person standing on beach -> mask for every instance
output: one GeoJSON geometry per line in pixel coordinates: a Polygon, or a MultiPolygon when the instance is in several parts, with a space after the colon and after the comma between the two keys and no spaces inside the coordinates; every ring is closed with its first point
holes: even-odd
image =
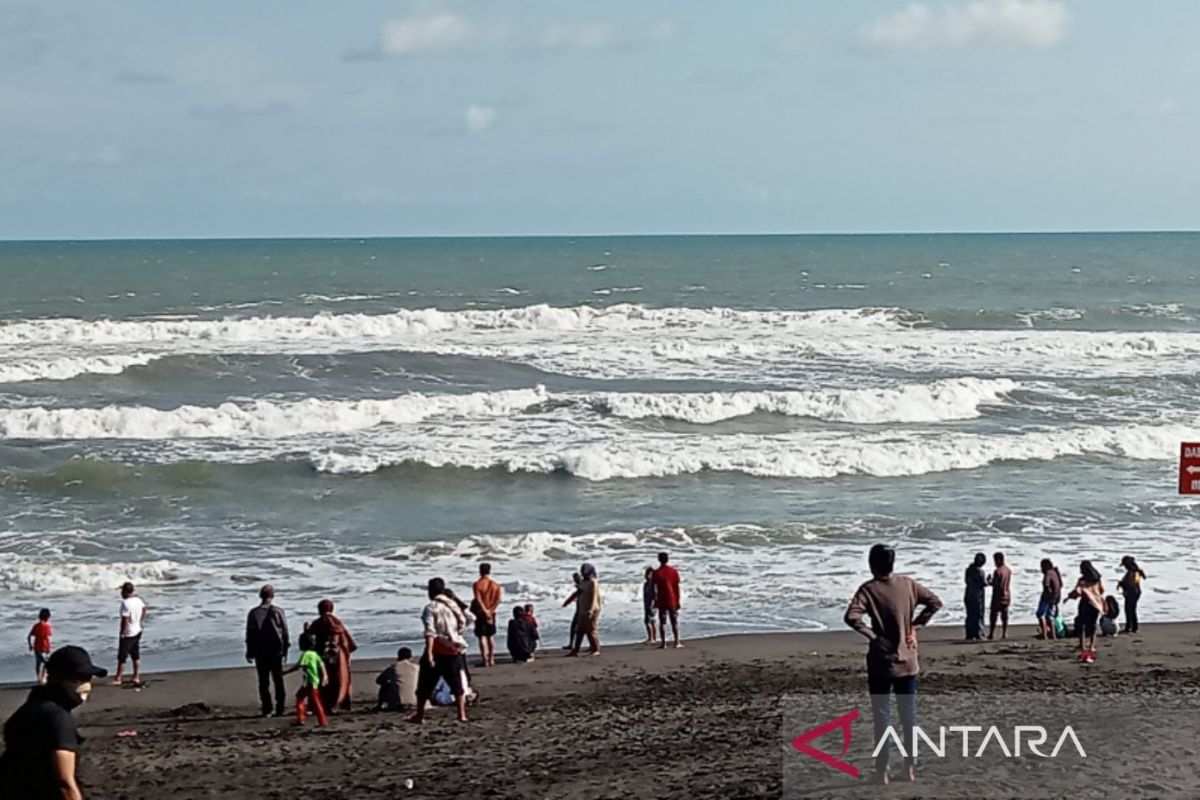
{"type": "Polygon", "coordinates": [[[326,710],[332,714],[340,710],[349,711],[351,707],[352,689],[351,655],[357,650],[357,645],[352,635],[334,612],[334,603],[328,599],[322,599],[318,606],[319,617],[306,627],[306,632],[314,636],[316,650],[324,662],[328,678],[320,687],[326,710]]]}
{"type": "Polygon", "coordinates": [[[1139,628],[1138,611],[1138,605],[1142,592],[1141,585],[1147,576],[1132,556],[1124,556],[1120,564],[1126,571],[1118,585],[1124,597],[1124,608],[1126,620],[1125,633],[1137,633],[1139,628]]]}
{"type": "Polygon", "coordinates": [[[473,593],[474,597],[471,610],[475,617],[475,633],[479,641],[481,656],[481,667],[495,666],[495,653],[494,638],[497,632],[496,617],[502,598],[502,588],[491,576],[491,563],[480,563],[479,570],[480,578],[473,584],[473,593]]]}
{"type": "Polygon", "coordinates": [[[261,604],[249,612],[246,628],[246,660],[255,664],[257,672],[261,712],[264,717],[272,714],[271,685],[273,681],[275,695],[274,716],[284,716],[286,704],[283,667],[289,647],[289,635],[284,612],[272,604],[276,593],[270,584],[263,586],[259,593],[261,604]]]}
{"type": "Polygon", "coordinates": [[[88,700],[92,690],[92,680],[107,676],[106,670],[94,666],[87,651],[79,647],[67,646],[55,651],[47,661],[47,683],[33,689],[25,702],[5,723],[3,732],[4,752],[0,757],[0,796],[14,800],[82,800],[83,796],[76,779],[76,769],[81,742],[71,711],[88,700]]]}
{"type": "Polygon", "coordinates": [[[575,632],[571,650],[568,655],[578,656],[584,637],[589,640],[589,655],[600,656],[600,641],[598,633],[598,620],[601,612],[602,604],[597,572],[594,566],[586,562],[580,569],[581,580],[577,594],[574,626],[575,632]]]}
{"type": "Polygon", "coordinates": [[[406,720],[416,724],[423,723],[425,710],[440,679],[449,686],[454,697],[459,723],[466,723],[467,680],[464,670],[468,645],[462,635],[467,623],[467,617],[455,599],[447,595],[443,578],[433,578],[428,582],[427,591],[430,602],[424,609],[421,616],[425,642],[418,675],[415,713],[406,720]]]}
{"type": "Polygon", "coordinates": [[[1075,587],[1068,596],[1068,599],[1079,599],[1078,613],[1076,625],[1079,639],[1079,654],[1077,660],[1089,665],[1095,662],[1095,642],[1099,618],[1105,609],[1104,590],[1100,573],[1095,568],[1089,560],[1083,560],[1080,566],[1080,577],[1075,587]]]}
{"type": "MultiPolygon", "coordinates": [[[[866,662],[876,741],[881,741],[891,723],[891,693],[896,693],[903,731],[903,741],[911,742],[916,719],[917,686],[919,671],[916,629],[926,625],[943,604],[933,592],[908,577],[894,574],[895,550],[878,543],[871,548],[868,559],[873,578],[857,588],[844,617],[844,622],[869,640],[866,662]],[[871,618],[870,626],[863,620],[867,615],[871,618]],[[914,617],[918,605],[922,611],[914,617]]],[[[876,779],[879,784],[888,784],[889,751],[882,747],[875,761],[876,779]]],[[[915,781],[915,760],[910,756],[906,761],[907,780],[915,781]]]]}
{"type": "Polygon", "coordinates": [[[1043,575],[1042,592],[1040,597],[1036,615],[1039,630],[1038,639],[1052,640],[1056,638],[1055,619],[1058,615],[1058,609],[1062,593],[1063,583],[1060,571],[1055,567],[1050,559],[1043,559],[1040,564],[1043,575]]]}
{"type": "MultiPolygon", "coordinates": [[[[574,590],[563,602],[562,607],[564,608],[576,602],[579,594],[579,588],[582,581],[582,576],[577,572],[572,575],[574,590]]],[[[571,650],[574,645],[576,630],[576,615],[573,613],[570,625],[568,643],[563,649],[567,650],[571,650]]]]}
{"type": "Polygon", "coordinates": [[[30,651],[35,655],[35,668],[36,682],[41,685],[47,682],[46,664],[52,648],[51,643],[53,632],[50,624],[51,614],[50,609],[44,608],[39,611],[38,620],[32,627],[27,637],[27,641],[30,651]]]}
{"type": "Polygon", "coordinates": [[[655,620],[654,604],[655,596],[653,579],[654,575],[654,567],[646,567],[644,574],[644,581],[642,594],[644,615],[644,623],[647,637],[643,644],[653,644],[657,642],[657,632],[655,620]]]}
{"type": "Polygon", "coordinates": [[[134,585],[129,581],[121,586],[120,622],[118,652],[118,663],[113,685],[123,686],[123,674],[126,661],[131,659],[133,668],[132,682],[136,687],[141,685],[141,670],[140,647],[145,622],[148,612],[148,606],[143,599],[136,594],[134,585]]]}
{"type": "Polygon", "coordinates": [[[660,649],[666,649],[666,629],[668,618],[671,624],[675,648],[680,650],[683,646],[680,640],[678,614],[680,607],[680,577],[678,571],[668,564],[669,556],[667,552],[660,552],[657,557],[660,565],[653,573],[654,603],[659,615],[660,649]]]}
{"type": "Polygon", "coordinates": [[[981,641],[984,637],[984,613],[987,578],[983,568],[986,563],[986,556],[982,553],[977,553],[971,565],[967,567],[965,575],[965,589],[964,602],[966,610],[966,641],[981,641]]]}
{"type": "Polygon", "coordinates": [[[1012,572],[1005,562],[1005,555],[1001,552],[996,552],[993,557],[995,569],[988,582],[992,587],[992,599],[990,613],[990,626],[988,636],[989,641],[993,639],[998,618],[1002,624],[1002,639],[1007,639],[1007,632],[1009,621],[1009,608],[1011,604],[1011,588],[1012,572]]]}

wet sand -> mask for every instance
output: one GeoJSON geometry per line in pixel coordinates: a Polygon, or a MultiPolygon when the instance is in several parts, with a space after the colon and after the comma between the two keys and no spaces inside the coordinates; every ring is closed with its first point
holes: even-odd
{"type": "MultiPolygon", "coordinates": [[[[864,640],[851,632],[727,636],[690,641],[682,651],[626,646],[607,648],[599,658],[566,658],[561,650],[549,650],[534,663],[471,671],[482,698],[469,725],[455,724],[452,709],[432,708],[424,726],[407,725],[400,715],[371,713],[379,661],[355,663],[356,711],[334,717],[327,729],[298,728],[294,719],[259,719],[254,668],[154,675],[143,691],[99,685],[90,704],[76,712],[85,738],[80,773],[87,799],[311,798],[709,798],[780,797],[784,792],[783,757],[792,732],[784,730],[783,695],[865,694],[864,640]]],[[[1070,642],[1036,642],[1029,627],[1016,627],[1007,642],[969,644],[958,641],[959,628],[926,629],[921,644],[923,697],[974,697],[1012,692],[1042,692],[1048,697],[1130,692],[1164,696],[1197,693],[1200,681],[1200,622],[1145,625],[1139,635],[1101,641],[1099,662],[1089,669],[1074,663],[1070,642]]],[[[1196,756],[1160,787],[1162,796],[1200,796],[1200,743],[1188,738],[1196,756]]],[[[877,796],[952,796],[935,781],[881,790],[877,796]]],[[[0,689],[0,713],[6,718],[25,695],[22,686],[0,689]]],[[[1129,764],[1104,764],[1104,770],[1130,778],[1145,766],[1132,757],[1129,764]]],[[[1004,797],[1003,785],[974,788],[974,796],[1004,797]]]]}

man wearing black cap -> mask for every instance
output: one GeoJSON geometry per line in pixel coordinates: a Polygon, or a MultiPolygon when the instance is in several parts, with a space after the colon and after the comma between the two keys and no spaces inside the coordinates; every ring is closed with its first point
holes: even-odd
{"type": "Polygon", "coordinates": [[[34,688],[26,701],[5,723],[3,734],[5,749],[0,758],[0,796],[33,800],[82,800],[82,794],[76,781],[76,760],[81,741],[70,711],[87,700],[92,690],[92,680],[107,676],[106,670],[94,666],[87,651],[78,647],[66,646],[53,653],[47,663],[48,684],[34,688]]]}

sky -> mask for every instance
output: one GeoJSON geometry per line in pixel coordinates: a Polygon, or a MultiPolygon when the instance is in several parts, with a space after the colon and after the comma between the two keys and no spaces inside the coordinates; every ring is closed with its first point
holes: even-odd
{"type": "Polygon", "coordinates": [[[1200,229],[1200,4],[1192,0],[926,0],[756,0],[752,3],[670,0],[467,2],[286,1],[174,3],[154,1],[17,3],[0,0],[0,235],[2,239],[257,236],[351,236],[1200,229]]]}

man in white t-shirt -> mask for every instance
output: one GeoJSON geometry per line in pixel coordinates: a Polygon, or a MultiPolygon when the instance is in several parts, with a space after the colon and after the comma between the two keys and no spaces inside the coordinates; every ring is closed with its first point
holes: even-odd
{"type": "Polygon", "coordinates": [[[126,661],[131,659],[133,664],[132,682],[135,686],[141,684],[140,655],[140,643],[148,607],[144,600],[136,595],[133,583],[127,582],[121,587],[120,624],[117,670],[113,681],[114,685],[123,685],[123,674],[126,661]]]}

